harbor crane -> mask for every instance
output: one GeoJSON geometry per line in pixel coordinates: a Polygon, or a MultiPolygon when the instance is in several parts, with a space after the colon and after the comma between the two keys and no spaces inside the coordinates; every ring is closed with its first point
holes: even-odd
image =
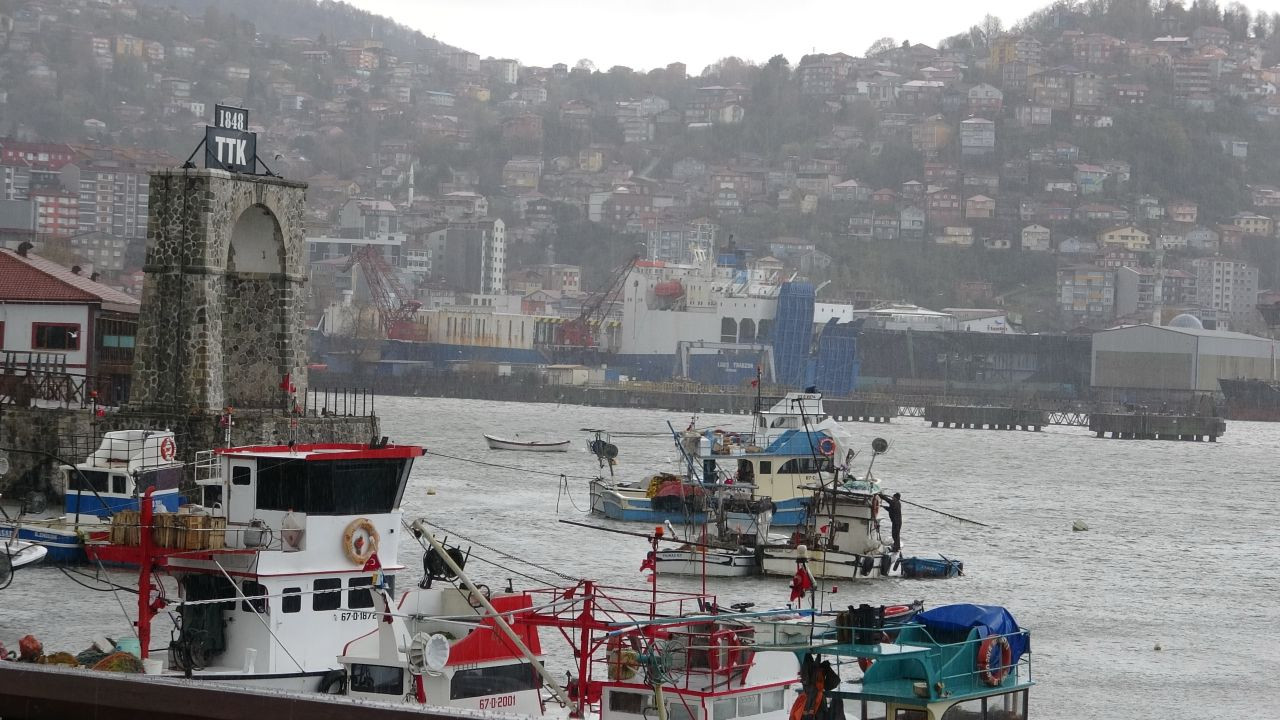
{"type": "Polygon", "coordinates": [[[599,345],[599,331],[612,308],[620,299],[624,289],[625,280],[640,259],[640,254],[635,254],[627,262],[614,271],[604,292],[594,296],[585,302],[578,316],[560,326],[557,344],[582,349],[596,349],[599,345]]]}
{"type": "Polygon", "coordinates": [[[373,302],[379,313],[380,323],[385,337],[389,339],[413,339],[411,321],[414,314],[421,306],[421,302],[413,299],[385,259],[379,248],[372,244],[354,249],[343,272],[349,272],[358,264],[368,287],[373,302]]]}

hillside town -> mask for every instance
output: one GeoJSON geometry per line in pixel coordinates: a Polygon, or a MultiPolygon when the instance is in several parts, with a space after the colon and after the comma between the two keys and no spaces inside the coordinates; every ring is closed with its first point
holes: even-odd
{"type": "MultiPolygon", "coordinates": [[[[445,45],[388,24],[327,22],[346,31],[296,36],[242,19],[234,2],[192,13],[139,0],[8,1],[0,18],[3,52],[0,237],[114,289],[138,296],[145,262],[149,171],[183,164],[216,105],[248,108],[264,171],[308,183],[309,320],[330,335],[523,348],[566,345],[631,355],[680,353],[623,339],[651,328],[625,328],[623,276],[636,272],[652,281],[647,302],[690,312],[735,297],[772,299],[789,280],[815,288],[814,329],[830,318],[877,328],[1001,333],[1081,333],[1190,315],[1205,329],[1262,333],[1267,326],[1257,308],[1280,301],[1280,94],[1280,23],[1265,14],[1169,3],[1107,35],[1087,8],[1058,4],[1006,31],[995,18],[935,45],[885,38],[859,57],[839,50],[755,65],[730,57],[695,73],[678,61],[654,70],[596,69],[589,59],[538,68],[445,45]],[[588,320],[596,334],[566,339],[561,324],[588,320]],[[696,296],[698,277],[720,277],[708,287],[725,297],[696,296]],[[391,333],[391,319],[418,327],[391,333]]],[[[667,346],[689,341],[746,345],[767,341],[773,306],[760,317],[721,317],[717,329],[673,335],[667,346]]]]}

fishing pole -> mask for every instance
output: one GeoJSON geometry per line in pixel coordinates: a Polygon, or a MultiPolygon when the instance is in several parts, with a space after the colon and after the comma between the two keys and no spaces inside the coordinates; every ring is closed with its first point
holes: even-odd
{"type": "Polygon", "coordinates": [[[899,499],[900,502],[932,512],[963,522],[974,524],[983,527],[993,527],[984,523],[968,519],[932,508],[900,498],[899,499]]]}

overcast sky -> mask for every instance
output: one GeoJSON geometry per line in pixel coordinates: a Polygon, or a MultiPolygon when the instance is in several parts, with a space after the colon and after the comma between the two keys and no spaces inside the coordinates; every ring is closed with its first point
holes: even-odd
{"type": "MultiPolygon", "coordinates": [[[[354,5],[390,17],[439,40],[487,56],[516,58],[524,65],[548,66],[560,61],[572,66],[579,58],[591,59],[601,70],[621,64],[637,70],[662,67],[673,61],[685,62],[691,74],[699,74],[706,65],[730,54],[760,63],[781,52],[794,65],[804,53],[841,51],[859,56],[881,36],[935,45],[941,38],[965,31],[990,12],[1009,26],[1047,4],[1050,0],[987,0],[981,4],[952,0],[369,0],[347,0],[354,5]]],[[[1249,3],[1254,7],[1280,5],[1280,0],[1249,3]]]]}

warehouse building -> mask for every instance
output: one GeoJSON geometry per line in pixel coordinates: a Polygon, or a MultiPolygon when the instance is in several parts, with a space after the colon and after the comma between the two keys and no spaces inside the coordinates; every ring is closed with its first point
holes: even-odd
{"type": "Polygon", "coordinates": [[[1280,342],[1243,333],[1203,329],[1194,317],[1179,314],[1169,326],[1138,325],[1122,326],[1093,334],[1092,361],[1092,385],[1096,388],[1112,388],[1204,392],[1218,392],[1220,378],[1275,379],[1280,342]]]}

